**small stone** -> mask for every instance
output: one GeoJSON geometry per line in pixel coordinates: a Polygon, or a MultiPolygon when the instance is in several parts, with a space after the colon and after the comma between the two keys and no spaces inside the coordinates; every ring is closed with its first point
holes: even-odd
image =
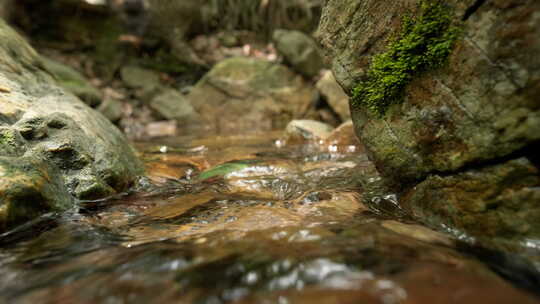
{"type": "Polygon", "coordinates": [[[297,71],[307,77],[312,77],[318,74],[323,67],[323,61],[318,46],[312,38],[305,34],[299,31],[293,31],[280,29],[273,32],[273,40],[279,53],[283,55],[288,63],[297,71]]]}
{"type": "Polygon", "coordinates": [[[197,116],[197,114],[188,99],[178,91],[171,89],[165,89],[164,91],[156,96],[151,100],[149,105],[152,110],[159,116],[166,119],[170,120],[174,120],[181,121],[191,120],[197,116]]]}
{"type": "Polygon", "coordinates": [[[318,121],[310,120],[293,120],[287,125],[286,129],[286,133],[289,139],[298,139],[317,140],[321,140],[326,138],[331,132],[333,128],[329,125],[318,121]]]}
{"type": "MultiPolygon", "coordinates": [[[[173,120],[169,121],[161,121],[153,122],[148,124],[145,129],[146,133],[149,137],[157,137],[172,136],[176,135],[177,131],[177,122],[173,120]]],[[[162,146],[159,151],[165,154],[168,150],[167,146],[162,146]]]]}
{"type": "Polygon", "coordinates": [[[339,116],[343,122],[351,118],[349,106],[349,97],[345,93],[342,88],[337,82],[332,72],[328,70],[325,70],[322,77],[317,83],[316,86],[320,93],[325,98],[327,102],[331,107],[339,116]]]}
{"type": "Polygon", "coordinates": [[[120,71],[121,78],[124,83],[129,87],[135,89],[150,89],[160,86],[160,81],[159,76],[156,72],[136,66],[124,66],[120,71]]]}
{"type": "Polygon", "coordinates": [[[122,107],[122,103],[116,100],[112,99],[107,99],[109,100],[105,100],[98,108],[98,112],[99,111],[107,118],[112,122],[116,122],[120,120],[122,117],[123,112],[122,107]]]}

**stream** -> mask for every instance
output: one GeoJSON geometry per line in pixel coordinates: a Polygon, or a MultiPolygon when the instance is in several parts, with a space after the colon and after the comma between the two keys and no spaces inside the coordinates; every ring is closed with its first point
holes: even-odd
{"type": "Polygon", "coordinates": [[[206,138],[179,137],[136,143],[148,172],[130,192],[104,200],[81,202],[80,207],[63,215],[47,214],[0,236],[0,303],[279,303],[540,303],[539,299],[515,282],[505,280],[474,255],[462,249],[461,241],[418,224],[400,209],[393,193],[367,193],[363,189],[365,177],[374,168],[360,146],[337,141],[331,144],[314,142],[287,143],[280,131],[255,135],[210,137],[206,138]]]}

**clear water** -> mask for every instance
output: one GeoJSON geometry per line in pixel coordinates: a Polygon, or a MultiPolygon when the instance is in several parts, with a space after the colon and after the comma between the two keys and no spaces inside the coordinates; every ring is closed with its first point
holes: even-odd
{"type": "Polygon", "coordinates": [[[366,187],[365,182],[377,183],[368,176],[373,168],[359,147],[315,144],[285,145],[279,132],[241,137],[216,137],[204,139],[174,138],[137,145],[147,166],[148,175],[130,192],[103,201],[81,202],[81,207],[62,215],[49,214],[0,236],[0,303],[370,303],[538,303],[538,298],[496,275],[480,260],[459,250],[459,242],[413,222],[404,214],[392,193],[368,193],[377,187],[366,187]]]}

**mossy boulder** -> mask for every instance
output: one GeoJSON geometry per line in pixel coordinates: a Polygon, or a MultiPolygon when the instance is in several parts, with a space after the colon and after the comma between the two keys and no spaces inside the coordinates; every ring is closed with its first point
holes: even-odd
{"type": "Polygon", "coordinates": [[[540,9],[540,2],[531,0],[490,1],[422,0],[390,2],[378,1],[328,0],[325,6],[317,36],[323,46],[337,80],[352,99],[351,108],[355,131],[381,175],[385,189],[401,192],[401,203],[422,221],[432,226],[471,237],[465,240],[482,240],[483,245],[523,253],[530,249],[537,255],[539,251],[526,247],[540,239],[538,204],[539,175],[537,158],[540,135],[540,56],[540,20],[536,14],[540,9]]]}
{"type": "MultiPolygon", "coordinates": [[[[43,189],[55,189],[63,186],[67,191],[58,191],[57,196],[65,196],[53,198],[47,193],[41,194],[44,206],[55,205],[54,201],[73,202],[72,197],[83,199],[98,199],[124,190],[135,181],[136,176],[142,173],[142,168],[132,149],[122,134],[106,118],[83,103],[75,96],[59,86],[44,65],[41,57],[14,31],[0,20],[0,148],[0,156],[10,158],[3,158],[5,163],[9,162],[31,164],[37,164],[35,169],[32,165],[18,166],[17,176],[28,170],[28,182],[37,176],[35,183],[43,184],[43,189]],[[56,172],[58,178],[53,181],[39,182],[47,174],[38,172],[56,172]],[[50,187],[46,183],[53,183],[50,187]]],[[[2,204],[17,207],[19,203],[13,204],[4,196],[2,204]]],[[[6,182],[3,189],[8,194],[10,184],[6,182]]],[[[36,186],[33,191],[38,193],[41,188],[36,186]]],[[[12,214],[22,214],[14,210],[12,214]]]]}
{"type": "Polygon", "coordinates": [[[241,57],[237,57],[224,60],[219,63],[200,80],[187,97],[204,122],[208,124],[213,132],[224,133],[240,133],[283,129],[291,119],[300,118],[307,118],[314,113],[314,109],[318,96],[318,92],[300,76],[282,65],[263,60],[241,57]]]}
{"type": "Polygon", "coordinates": [[[317,36],[325,48],[337,80],[354,99],[352,113],[358,135],[365,144],[380,170],[400,181],[404,179],[415,180],[423,178],[431,172],[452,172],[466,165],[508,155],[540,139],[540,104],[537,97],[540,91],[540,57],[536,56],[540,51],[540,21],[534,14],[540,7],[538,1],[492,1],[484,3],[476,1],[452,1],[424,0],[401,2],[330,0],[325,7],[317,36]],[[421,56],[410,56],[417,51],[421,56]],[[426,4],[436,9],[426,9],[426,4]]]}

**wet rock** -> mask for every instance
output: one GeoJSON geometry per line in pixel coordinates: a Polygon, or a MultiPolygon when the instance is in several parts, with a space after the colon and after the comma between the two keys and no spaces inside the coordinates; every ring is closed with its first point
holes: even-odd
{"type": "Polygon", "coordinates": [[[95,107],[101,103],[102,96],[99,90],[92,86],[86,77],[73,68],[49,58],[43,57],[42,60],[44,66],[55,78],[60,86],[78,97],[91,107],[95,107]]]}
{"type": "Polygon", "coordinates": [[[414,215],[433,226],[438,227],[453,227],[456,236],[471,237],[502,248],[509,247],[519,251],[523,244],[528,240],[540,240],[540,227],[537,222],[540,217],[540,188],[540,178],[538,170],[525,158],[521,158],[498,165],[492,166],[481,169],[472,169],[465,172],[449,176],[431,175],[424,181],[420,183],[403,198],[403,205],[410,209],[414,215]]]}
{"type": "Polygon", "coordinates": [[[103,102],[97,109],[100,112],[107,118],[112,122],[118,122],[122,117],[123,113],[122,104],[121,102],[114,99],[108,99],[104,101],[103,102]]]}
{"type": "Polygon", "coordinates": [[[354,127],[353,122],[350,120],[343,123],[332,131],[324,140],[323,143],[330,152],[353,153],[360,153],[365,152],[364,147],[358,139],[354,131],[354,127]]]}
{"type": "Polygon", "coordinates": [[[20,157],[8,157],[0,156],[0,231],[6,230],[49,211],[63,211],[75,205],[74,199],[64,184],[60,175],[46,163],[38,160],[20,157]]]}
{"type": "Polygon", "coordinates": [[[196,119],[198,116],[193,107],[187,98],[176,90],[170,89],[164,89],[150,101],[149,106],[161,117],[170,120],[175,120],[185,124],[196,119]]]}
{"type": "Polygon", "coordinates": [[[539,178],[538,170],[525,160],[517,158],[536,154],[534,146],[540,138],[540,110],[537,97],[540,90],[540,59],[536,55],[540,50],[540,20],[534,12],[540,9],[538,1],[444,1],[413,1],[406,3],[371,1],[362,2],[329,0],[326,4],[317,36],[325,48],[337,80],[353,98],[351,109],[356,132],[382,175],[380,180],[396,189],[404,189],[403,204],[422,220],[470,241],[479,240],[486,246],[516,252],[538,251],[535,241],[538,237],[537,223],[540,217],[534,202],[539,178]],[[370,108],[360,100],[354,100],[355,89],[370,77],[374,63],[387,64],[397,59],[380,55],[392,50],[393,41],[404,34],[402,16],[409,14],[413,16],[411,28],[415,27],[426,14],[426,7],[435,7],[434,11],[448,14],[452,29],[460,33],[455,41],[446,40],[450,55],[438,58],[442,63],[438,68],[410,74],[406,85],[396,100],[383,100],[390,105],[377,113],[372,110],[382,104],[375,104],[370,108]]]}
{"type": "Polygon", "coordinates": [[[2,156],[22,156],[27,148],[26,143],[24,139],[19,132],[11,128],[3,126],[0,126],[0,152],[2,156]]]}
{"type": "MultiPolygon", "coordinates": [[[[0,156],[9,156],[14,163],[28,159],[31,163],[45,163],[54,171],[58,171],[59,179],[49,183],[64,185],[72,196],[83,199],[101,198],[126,189],[141,172],[141,166],[123,135],[104,117],[85,105],[78,98],[59,87],[49,73],[44,69],[41,59],[31,47],[17,34],[4,23],[0,21],[0,82],[4,88],[0,93],[0,123],[2,138],[0,156]]],[[[46,202],[49,198],[54,199],[49,194],[43,193],[42,197],[45,205],[55,205],[54,201],[46,202]]]]}
{"type": "Polygon", "coordinates": [[[313,120],[293,120],[287,125],[286,130],[286,134],[289,140],[301,140],[311,140],[315,141],[322,140],[328,137],[333,129],[333,127],[325,123],[313,120]]]}
{"type": "Polygon", "coordinates": [[[326,100],[334,112],[338,114],[342,121],[346,121],[351,118],[349,106],[349,97],[345,93],[341,87],[337,82],[331,71],[325,71],[321,79],[317,82],[316,86],[320,93],[326,100]]]}
{"type": "Polygon", "coordinates": [[[308,77],[312,77],[318,74],[323,67],[323,62],[317,45],[313,40],[313,39],[304,33],[297,31],[279,29],[274,31],[272,38],[279,53],[283,55],[289,64],[298,72],[308,77]]]}
{"type": "Polygon", "coordinates": [[[197,112],[201,115],[203,121],[208,124],[213,132],[220,133],[231,133],[265,131],[284,128],[291,119],[305,117],[313,107],[317,98],[317,92],[300,77],[284,66],[266,61],[248,58],[239,57],[225,60],[219,63],[206,75],[201,79],[189,94],[188,98],[197,112]]]}
{"type": "Polygon", "coordinates": [[[146,125],[145,129],[146,133],[149,137],[159,137],[172,136],[176,135],[178,127],[178,122],[173,120],[169,121],[160,121],[152,122],[146,125]]]}

